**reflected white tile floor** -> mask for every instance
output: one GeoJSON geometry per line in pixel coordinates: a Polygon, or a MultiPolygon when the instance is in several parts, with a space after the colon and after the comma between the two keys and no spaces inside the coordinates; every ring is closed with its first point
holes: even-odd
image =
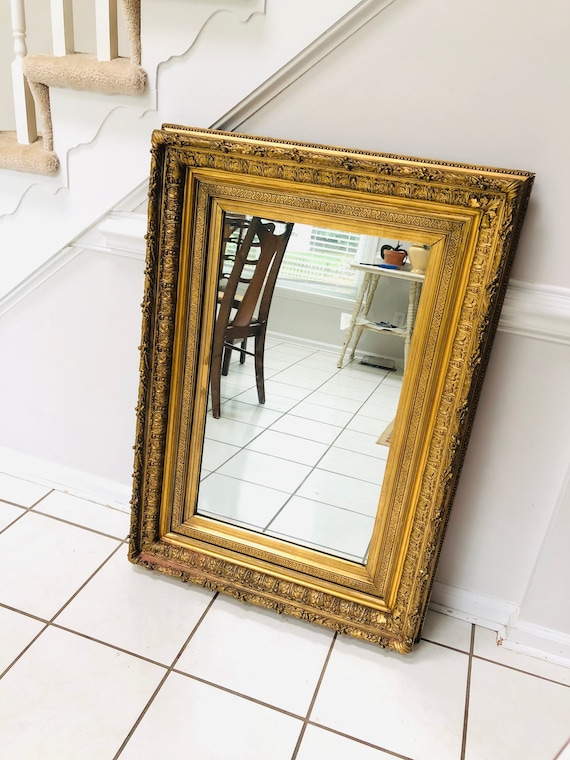
{"type": "Polygon", "coordinates": [[[410,656],[397,655],[305,622],[277,615],[128,564],[126,553],[127,513],[6,476],[0,479],[0,540],[2,568],[0,591],[0,757],[4,760],[94,759],[297,760],[567,760],[570,729],[570,670],[498,648],[494,633],[434,612],[428,614],[422,640],[410,656]]]}
{"type": "Polygon", "coordinates": [[[401,373],[379,369],[349,361],[339,371],[336,354],[276,340],[266,350],[267,366],[273,367],[266,381],[266,404],[258,404],[253,363],[249,359],[240,365],[238,354],[234,356],[228,376],[222,378],[222,396],[221,419],[215,420],[209,415],[206,424],[202,474],[198,506],[198,513],[270,533],[283,539],[357,562],[365,562],[374,523],[369,519],[376,511],[389,448],[378,443],[379,436],[394,418],[401,387],[401,373]],[[287,493],[286,499],[279,500],[263,488],[287,493]],[[267,494],[276,511],[269,515],[268,504],[261,501],[267,494]],[[222,490],[235,503],[229,505],[219,498],[222,490]],[[303,519],[296,523],[291,517],[301,515],[303,519]],[[301,505],[308,507],[302,514],[301,505]]]}

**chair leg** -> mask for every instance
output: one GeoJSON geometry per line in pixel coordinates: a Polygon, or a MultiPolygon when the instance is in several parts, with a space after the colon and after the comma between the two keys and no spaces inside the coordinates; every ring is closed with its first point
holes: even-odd
{"type": "Polygon", "coordinates": [[[212,406],[212,414],[214,418],[220,418],[221,414],[221,375],[223,347],[223,333],[219,332],[214,334],[214,340],[212,352],[210,375],[210,387],[212,406]]]}
{"type": "Polygon", "coordinates": [[[241,346],[242,352],[240,352],[240,356],[239,360],[240,364],[244,364],[246,359],[246,354],[244,353],[247,347],[247,337],[242,340],[241,346]]]}
{"type": "Polygon", "coordinates": [[[264,329],[255,339],[255,368],[257,391],[260,405],[265,403],[264,374],[264,356],[265,334],[264,329]]]}
{"type": "Polygon", "coordinates": [[[231,360],[232,349],[228,347],[224,347],[223,359],[221,372],[223,376],[227,376],[229,372],[229,368],[231,360]]]}

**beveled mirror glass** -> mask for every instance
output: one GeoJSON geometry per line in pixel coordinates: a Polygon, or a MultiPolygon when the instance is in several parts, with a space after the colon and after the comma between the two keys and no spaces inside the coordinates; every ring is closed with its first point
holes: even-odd
{"type": "Polygon", "coordinates": [[[409,651],[420,632],[516,242],[534,179],[528,172],[488,169],[165,125],[153,135],[149,219],[130,554],[131,561],[400,651],[409,651]],[[345,345],[336,352],[271,329],[277,317],[275,291],[293,284],[301,291],[310,278],[352,303],[345,318],[345,345]],[[374,359],[361,364],[354,348],[363,332],[400,343],[395,368],[374,359]],[[391,305],[388,314],[373,313],[377,299],[391,305]]]}

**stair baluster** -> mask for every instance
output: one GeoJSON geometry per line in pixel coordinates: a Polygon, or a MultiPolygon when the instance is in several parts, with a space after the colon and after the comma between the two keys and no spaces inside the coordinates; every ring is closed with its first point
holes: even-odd
{"type": "Polygon", "coordinates": [[[64,56],[73,53],[75,49],[73,19],[73,11],[72,0],[50,0],[52,31],[52,37],[53,55],[58,56],[64,56]]]}
{"type": "Polygon", "coordinates": [[[18,143],[27,145],[33,143],[37,140],[37,132],[35,106],[27,80],[23,72],[23,59],[27,53],[26,36],[25,5],[23,0],[11,0],[12,31],[13,35],[14,59],[11,65],[14,106],[16,123],[16,134],[18,143]]]}

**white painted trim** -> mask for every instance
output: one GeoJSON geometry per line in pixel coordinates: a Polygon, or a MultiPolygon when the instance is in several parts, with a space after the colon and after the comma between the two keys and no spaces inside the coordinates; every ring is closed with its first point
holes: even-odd
{"type": "Polygon", "coordinates": [[[511,602],[435,581],[430,604],[430,608],[438,612],[496,631],[504,629],[517,609],[517,605],[511,602]]]}
{"type": "Polygon", "coordinates": [[[2,316],[21,301],[28,297],[35,289],[39,287],[72,261],[81,251],[81,249],[68,246],[57,254],[45,262],[19,284],[0,299],[0,317],[2,316]]]}
{"type": "Polygon", "coordinates": [[[522,653],[570,668],[570,634],[550,629],[518,619],[519,612],[517,608],[506,628],[499,631],[499,637],[501,645],[504,649],[522,653]]]}
{"type": "Polygon", "coordinates": [[[570,289],[550,285],[511,280],[508,287],[498,327],[499,330],[542,340],[570,345],[570,289]]]}
{"type": "Polygon", "coordinates": [[[130,512],[131,487],[50,461],[34,457],[24,453],[5,448],[0,448],[0,471],[6,474],[59,490],[85,499],[117,508],[125,512],[130,512]]]}
{"type": "MultiPolygon", "coordinates": [[[[147,228],[147,220],[145,216],[138,214],[112,214],[101,222],[96,228],[97,232],[102,235],[110,252],[119,252],[132,253],[144,258],[146,253],[146,243],[145,236],[147,228]]],[[[88,242],[84,242],[83,247],[90,247],[88,242]]]]}
{"type": "Polygon", "coordinates": [[[497,632],[498,643],[505,649],[521,653],[570,668],[570,634],[545,628],[519,619],[519,606],[506,600],[491,597],[461,588],[435,581],[430,604],[430,609],[455,618],[466,621],[497,632]]]}
{"type": "Polygon", "coordinates": [[[211,128],[229,131],[233,131],[279,94],[380,13],[397,0],[363,0],[309,45],[213,124],[211,128]]]}

